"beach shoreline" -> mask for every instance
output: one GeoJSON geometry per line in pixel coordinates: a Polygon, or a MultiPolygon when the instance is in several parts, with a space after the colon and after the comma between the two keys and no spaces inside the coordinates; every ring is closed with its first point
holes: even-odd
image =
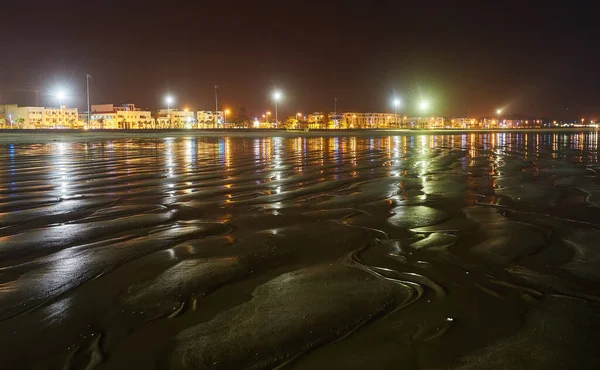
{"type": "Polygon", "coordinates": [[[373,136],[391,136],[400,135],[404,136],[421,135],[489,134],[496,133],[572,133],[597,131],[597,128],[542,128],[538,129],[474,129],[470,130],[458,129],[424,129],[420,130],[404,129],[360,129],[316,130],[304,131],[296,130],[292,131],[271,129],[221,129],[217,130],[205,129],[133,130],[69,130],[65,129],[55,130],[38,129],[28,130],[0,130],[0,143],[15,142],[45,142],[95,139],[119,139],[135,137],[140,138],[192,137],[291,137],[354,136],[358,137],[373,136]]]}

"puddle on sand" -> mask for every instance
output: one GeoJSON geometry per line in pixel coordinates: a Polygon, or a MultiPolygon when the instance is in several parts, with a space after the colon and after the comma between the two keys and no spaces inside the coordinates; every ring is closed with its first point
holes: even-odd
{"type": "Polygon", "coordinates": [[[597,246],[600,224],[598,209],[598,133],[529,133],[332,137],[141,138],[40,143],[0,144],[0,340],[3,369],[116,369],[129,368],[218,369],[265,368],[323,369],[406,368],[412,369],[599,368],[600,358],[594,346],[600,339],[600,255],[597,246]]]}

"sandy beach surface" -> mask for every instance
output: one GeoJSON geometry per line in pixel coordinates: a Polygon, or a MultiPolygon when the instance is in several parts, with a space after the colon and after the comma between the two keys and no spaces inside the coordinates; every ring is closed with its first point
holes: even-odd
{"type": "Polygon", "coordinates": [[[0,362],[2,369],[587,369],[599,369],[600,317],[600,173],[598,131],[481,132],[280,132],[267,131],[163,132],[0,132],[0,362]]]}

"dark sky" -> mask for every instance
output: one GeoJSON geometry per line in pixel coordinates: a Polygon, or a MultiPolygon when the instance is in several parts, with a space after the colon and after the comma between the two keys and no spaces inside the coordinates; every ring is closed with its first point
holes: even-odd
{"type": "Polygon", "coordinates": [[[519,1],[450,1],[348,0],[342,1],[280,0],[276,1],[244,0],[147,1],[123,0],[2,0],[0,42],[0,101],[27,104],[35,104],[35,89],[41,89],[41,105],[56,104],[48,93],[60,86],[74,95],[65,103],[81,108],[85,107],[85,72],[93,74],[92,103],[134,103],[139,106],[154,109],[162,105],[163,96],[169,91],[176,97],[178,106],[196,109],[214,109],[214,85],[219,84],[220,102],[235,111],[244,106],[251,116],[273,108],[269,93],[276,87],[284,91],[285,99],[280,106],[281,115],[333,109],[333,98],[338,97],[338,111],[392,111],[390,102],[395,93],[404,100],[406,113],[411,114],[421,96],[431,100],[434,113],[444,115],[487,115],[502,106],[505,112],[552,116],[600,116],[598,83],[600,75],[600,23],[594,2],[569,1],[559,6],[549,6],[547,2],[519,1]]]}

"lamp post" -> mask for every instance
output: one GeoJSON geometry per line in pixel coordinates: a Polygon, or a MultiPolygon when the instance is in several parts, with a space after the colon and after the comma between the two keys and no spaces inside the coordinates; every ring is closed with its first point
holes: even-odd
{"type": "Polygon", "coordinates": [[[275,91],[273,94],[273,98],[275,102],[275,126],[277,129],[278,125],[278,104],[282,97],[282,93],[278,91],[275,91]]]}
{"type": "Polygon", "coordinates": [[[226,128],[227,120],[226,122],[227,116],[230,112],[230,110],[229,109],[225,109],[224,112],[224,125],[226,128]]]}
{"type": "Polygon", "coordinates": [[[396,125],[398,126],[398,109],[401,104],[401,100],[397,98],[393,100],[393,102],[395,113],[394,120],[396,125]]]}
{"type": "Polygon", "coordinates": [[[497,124],[499,127],[500,121],[500,116],[502,112],[502,109],[497,109],[496,112],[496,117],[497,115],[496,121],[497,119],[497,124]]]}
{"type": "MultiPolygon", "coordinates": [[[[429,101],[425,100],[422,100],[419,105],[419,110],[423,113],[424,113],[428,110],[430,105],[429,101]]],[[[417,125],[419,125],[421,117],[419,115],[417,125]]],[[[424,129],[424,125],[423,123],[423,127],[424,129]]]]}
{"type": "Polygon", "coordinates": [[[215,85],[214,89],[215,97],[215,113],[213,123],[213,128],[216,128],[217,124],[218,116],[218,95],[217,91],[219,87],[218,85],[215,85]]]}
{"type": "MultiPolygon", "coordinates": [[[[55,94],[59,101],[60,111],[60,113],[59,124],[62,126],[64,122],[63,105],[63,103],[62,102],[66,95],[65,94],[63,91],[59,91],[55,94]]],[[[56,128],[56,125],[54,125],[54,128],[56,128]]]]}
{"type": "Polygon", "coordinates": [[[338,118],[337,115],[337,98],[334,98],[334,125],[336,129],[339,128],[338,118]]]}
{"type": "Polygon", "coordinates": [[[167,113],[169,121],[169,128],[172,128],[172,121],[170,111],[170,106],[173,102],[174,101],[173,97],[169,95],[169,96],[166,97],[165,100],[167,104],[167,113]]]}
{"type": "Polygon", "coordinates": [[[92,75],[88,73],[87,75],[86,73],[86,83],[87,103],[87,114],[88,120],[86,129],[91,127],[91,115],[90,96],[90,88],[89,84],[92,77],[92,75]]]}

